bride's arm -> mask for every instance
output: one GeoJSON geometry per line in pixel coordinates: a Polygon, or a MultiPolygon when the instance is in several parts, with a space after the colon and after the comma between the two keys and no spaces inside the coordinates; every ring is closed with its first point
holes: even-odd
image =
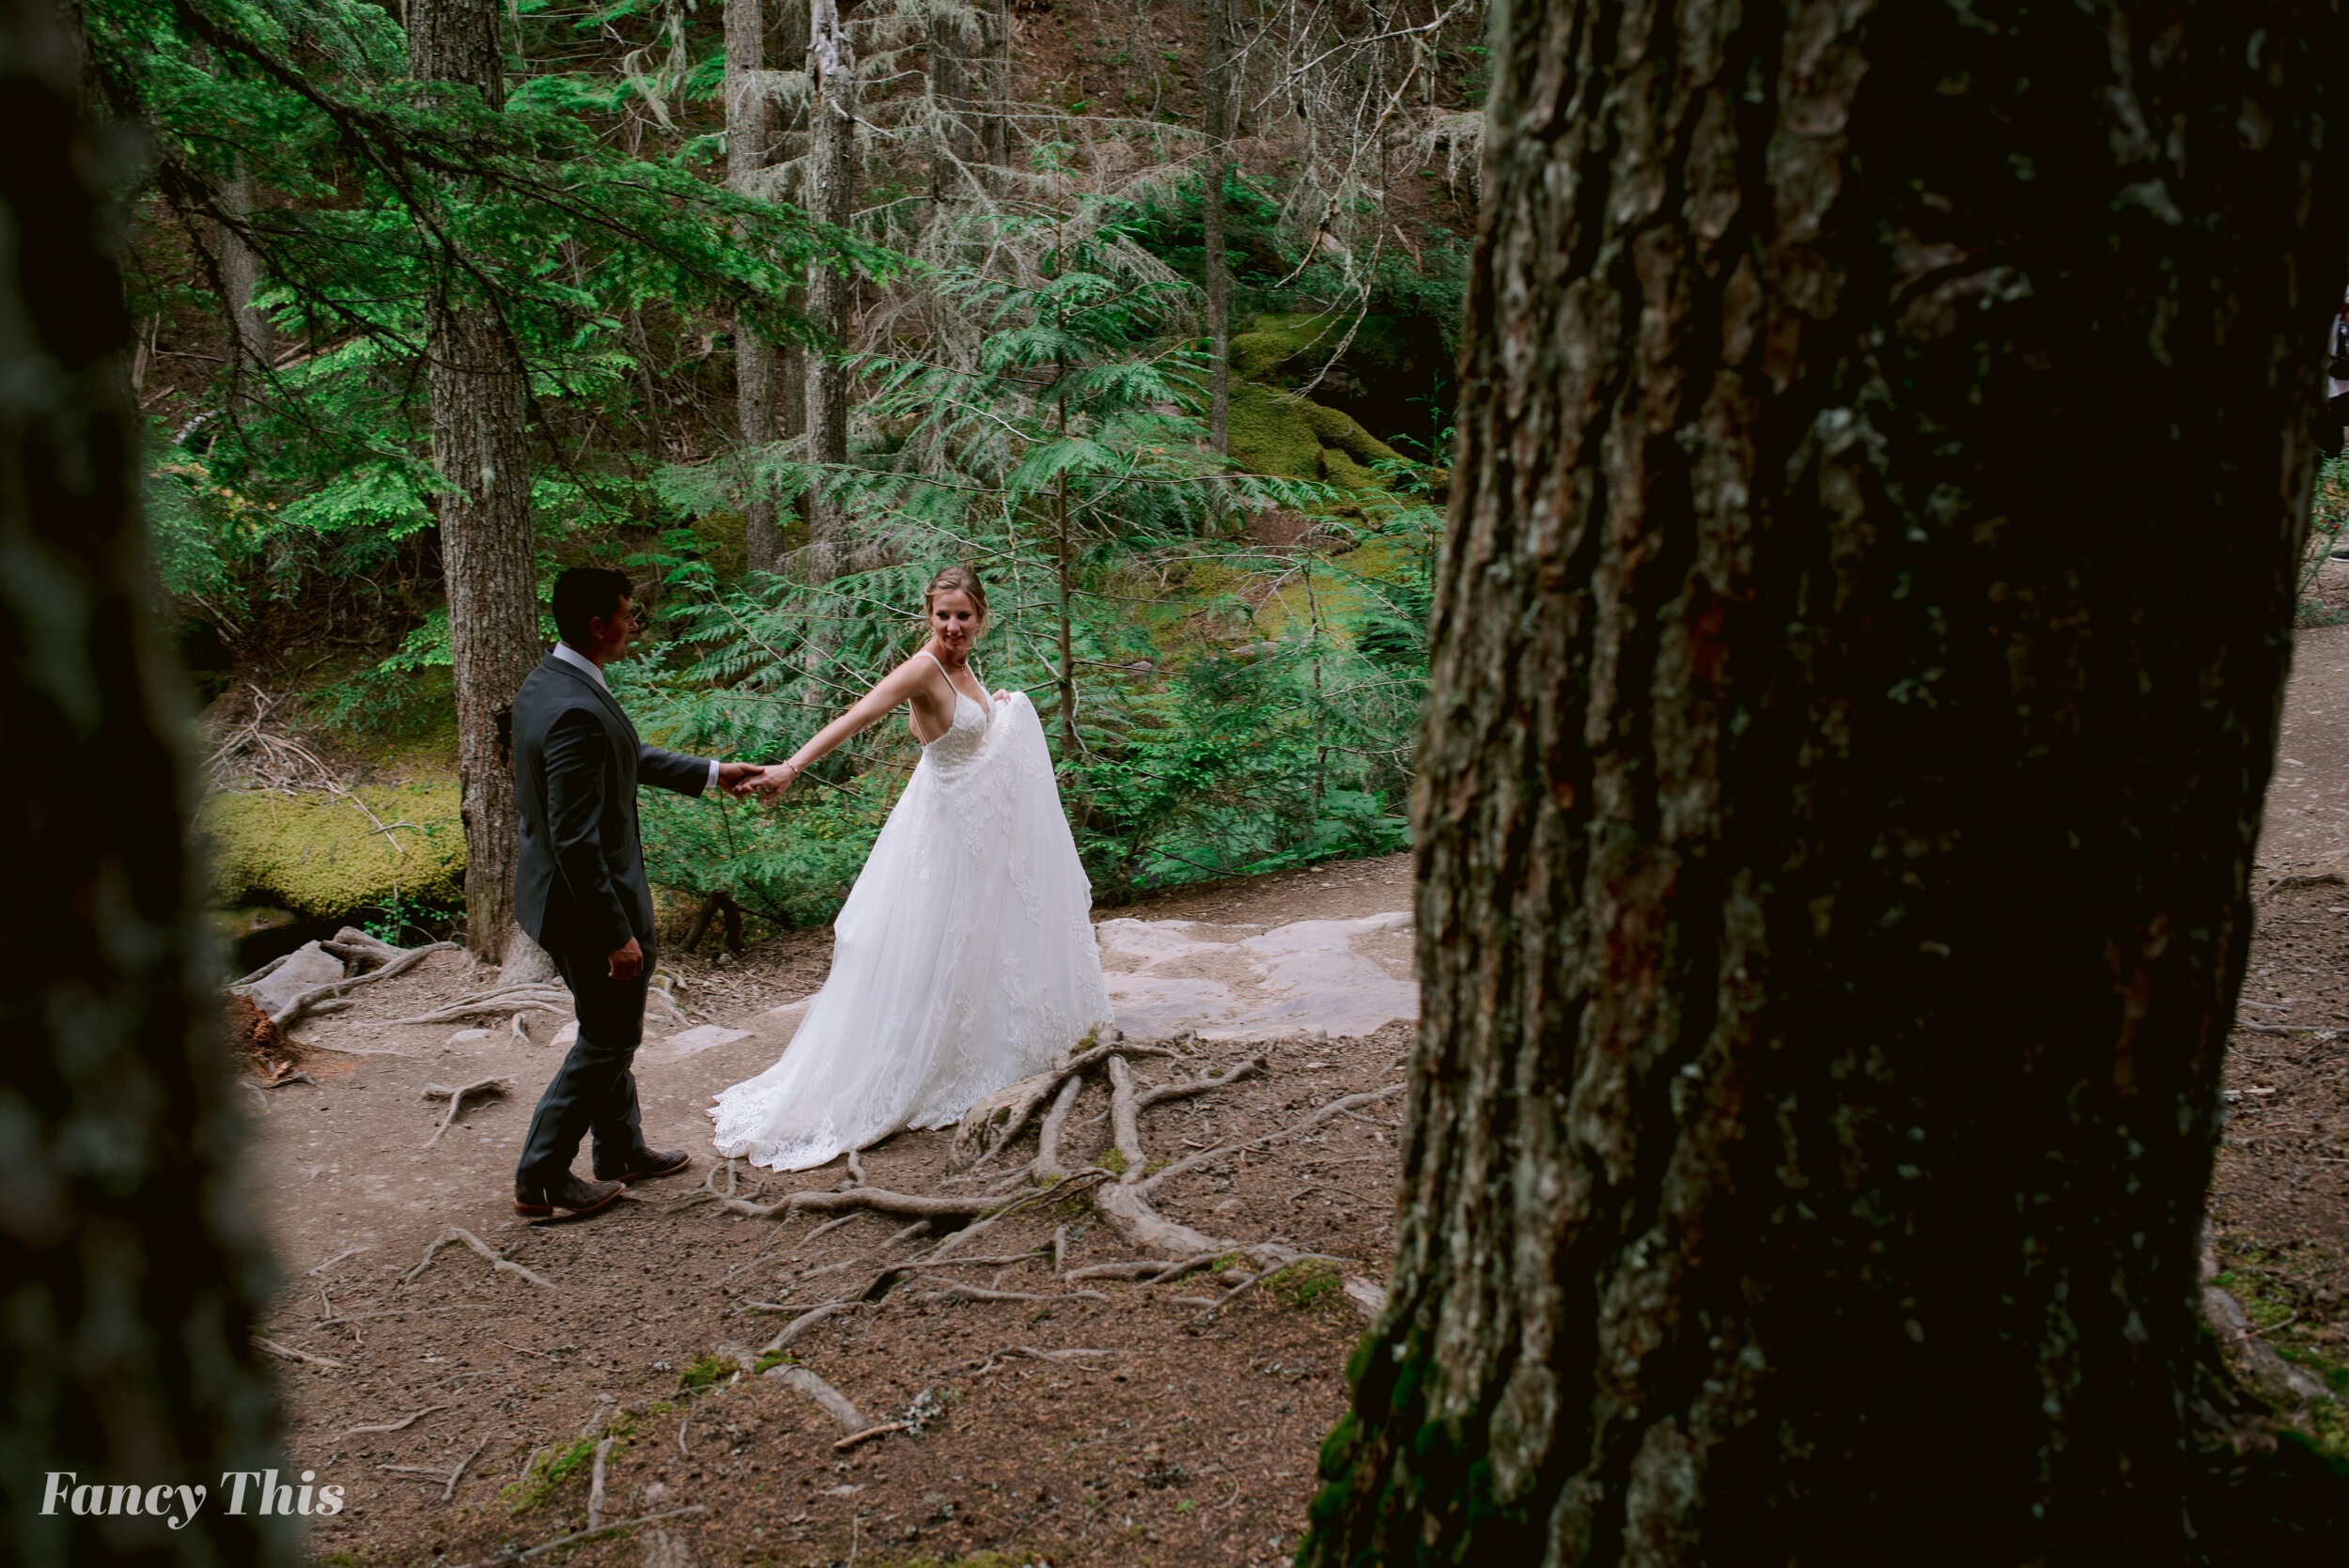
{"type": "Polygon", "coordinates": [[[918,660],[909,660],[886,676],[840,716],[828,723],[785,762],[769,767],[747,785],[765,797],[782,792],[807,767],[886,716],[911,697],[928,673],[918,660]]]}

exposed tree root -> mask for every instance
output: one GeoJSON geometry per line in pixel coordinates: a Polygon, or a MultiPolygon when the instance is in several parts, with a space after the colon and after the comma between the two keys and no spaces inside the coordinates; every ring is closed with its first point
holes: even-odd
{"type": "Polygon", "coordinates": [[[506,1079],[499,1078],[490,1078],[452,1088],[446,1086],[428,1084],[421,1092],[421,1098],[445,1097],[449,1101],[447,1111],[433,1135],[421,1146],[427,1148],[433,1146],[453,1124],[465,1098],[475,1094],[505,1093],[506,1079]]]}
{"type": "Polygon", "coordinates": [[[266,1338],[255,1336],[252,1342],[257,1347],[286,1359],[338,1370],[344,1369],[344,1363],[283,1345],[266,1338]]]}
{"type": "Polygon", "coordinates": [[[1084,1290],[1042,1294],[998,1291],[945,1280],[925,1280],[925,1283],[940,1286],[925,1298],[931,1299],[957,1299],[980,1301],[1042,1302],[1082,1299],[1106,1301],[1111,1298],[1099,1291],[1084,1290]]]}
{"type": "Polygon", "coordinates": [[[401,1277],[401,1284],[412,1283],[431,1265],[441,1249],[448,1245],[461,1243],[490,1262],[495,1270],[514,1273],[535,1284],[551,1289],[554,1287],[552,1281],[502,1256],[471,1232],[460,1228],[449,1228],[429,1245],[420,1262],[401,1277]]]}
{"type": "Polygon", "coordinates": [[[561,985],[536,984],[507,987],[504,986],[462,998],[425,1014],[387,1020],[387,1026],[430,1024],[455,1021],[490,1013],[517,1013],[524,1011],[546,1011],[568,1017],[572,1010],[570,993],[561,985]]]}
{"type": "MultiPolygon", "coordinates": [[[[359,986],[392,978],[414,967],[432,953],[458,950],[459,943],[437,942],[415,948],[392,950],[399,955],[373,970],[318,986],[294,996],[270,1021],[283,1031],[308,1013],[329,1011],[322,1004],[359,986]]],[[[353,935],[348,927],[342,935],[353,935]]]]}
{"type": "Polygon", "coordinates": [[[502,1556],[462,1565],[461,1568],[491,1568],[495,1565],[525,1560],[597,1535],[612,1535],[661,1520],[707,1512],[707,1505],[695,1504],[630,1519],[615,1521],[598,1529],[582,1530],[552,1539],[511,1556],[502,1556]]]}
{"type": "Polygon", "coordinates": [[[801,1393],[826,1410],[840,1426],[845,1435],[863,1432],[872,1425],[851,1402],[833,1386],[807,1368],[797,1366],[778,1366],[764,1374],[801,1393]]]}
{"type": "Polygon", "coordinates": [[[394,1433],[403,1430],[427,1415],[447,1408],[445,1405],[431,1405],[390,1424],[359,1425],[348,1428],[329,1441],[337,1443],[349,1436],[363,1434],[394,1433]]]}

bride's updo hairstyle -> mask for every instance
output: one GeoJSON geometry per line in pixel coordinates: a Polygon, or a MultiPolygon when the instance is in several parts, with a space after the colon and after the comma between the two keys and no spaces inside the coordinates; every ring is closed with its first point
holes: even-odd
{"type": "Polygon", "coordinates": [[[925,592],[924,612],[926,620],[932,612],[936,596],[945,592],[961,592],[969,598],[978,613],[978,630],[983,631],[988,623],[989,612],[986,591],[982,581],[976,571],[967,567],[957,565],[945,567],[933,576],[925,592]]]}

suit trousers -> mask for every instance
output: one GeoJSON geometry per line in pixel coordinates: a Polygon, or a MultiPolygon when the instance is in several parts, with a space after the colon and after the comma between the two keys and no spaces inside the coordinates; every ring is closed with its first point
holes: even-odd
{"type": "Polygon", "coordinates": [[[641,1040],[645,1003],[658,952],[653,940],[643,938],[643,964],[635,979],[620,980],[608,976],[608,955],[550,944],[548,950],[573,998],[579,1028],[577,1037],[536,1108],[516,1174],[518,1191],[532,1196],[563,1183],[583,1136],[593,1133],[594,1170],[616,1172],[629,1168],[646,1154],[636,1087],[630,1067],[641,1040]]]}

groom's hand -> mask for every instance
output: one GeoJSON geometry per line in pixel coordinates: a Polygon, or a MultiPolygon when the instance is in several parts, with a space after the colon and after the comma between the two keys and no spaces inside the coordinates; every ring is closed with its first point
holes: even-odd
{"type": "Polygon", "coordinates": [[[608,976],[614,979],[626,980],[634,978],[640,973],[643,966],[643,955],[637,939],[631,937],[626,944],[607,955],[608,976]]]}
{"type": "Polygon", "coordinates": [[[723,762],[719,764],[718,784],[729,795],[739,798],[748,795],[754,783],[764,770],[759,765],[739,762],[723,762]]]}

